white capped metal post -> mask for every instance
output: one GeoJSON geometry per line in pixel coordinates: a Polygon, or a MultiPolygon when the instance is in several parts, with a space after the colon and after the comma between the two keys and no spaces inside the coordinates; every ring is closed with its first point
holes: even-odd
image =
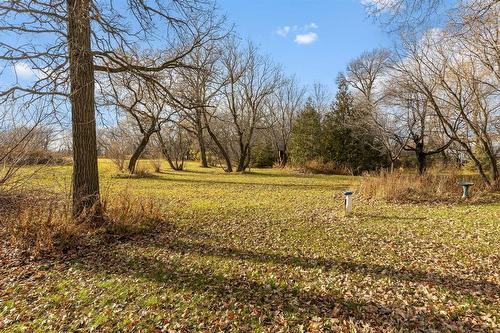
{"type": "Polygon", "coordinates": [[[344,198],[344,202],[345,214],[346,216],[351,214],[352,212],[352,200],[351,195],[352,197],[353,193],[352,191],[345,191],[343,192],[344,198]]]}

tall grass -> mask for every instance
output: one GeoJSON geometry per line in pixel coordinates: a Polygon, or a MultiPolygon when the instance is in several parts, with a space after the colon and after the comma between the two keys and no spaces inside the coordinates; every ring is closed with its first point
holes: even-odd
{"type": "Polygon", "coordinates": [[[291,165],[291,168],[303,173],[317,174],[340,175],[352,175],[354,174],[353,170],[349,169],[347,166],[335,163],[331,161],[325,162],[318,160],[311,160],[299,165],[291,165]]]}
{"type": "Polygon", "coordinates": [[[11,209],[7,209],[0,212],[0,235],[7,246],[30,256],[36,257],[48,254],[61,253],[86,245],[91,241],[99,240],[101,235],[132,235],[150,230],[165,220],[164,211],[157,200],[130,195],[126,193],[118,193],[112,196],[105,195],[101,202],[103,223],[98,226],[88,223],[90,217],[95,213],[93,209],[89,209],[76,219],[72,218],[70,200],[55,195],[49,196],[44,196],[32,194],[7,198],[3,200],[9,200],[11,209]]]}
{"type": "Polygon", "coordinates": [[[396,203],[414,202],[415,203],[448,203],[461,202],[462,190],[460,183],[464,181],[473,182],[474,186],[471,188],[470,195],[468,202],[486,202],[498,200],[497,188],[487,188],[479,177],[473,175],[465,176],[452,170],[445,174],[430,172],[424,175],[413,174],[398,172],[391,173],[383,172],[376,174],[365,175],[360,182],[358,191],[361,196],[366,199],[378,199],[396,203]]]}

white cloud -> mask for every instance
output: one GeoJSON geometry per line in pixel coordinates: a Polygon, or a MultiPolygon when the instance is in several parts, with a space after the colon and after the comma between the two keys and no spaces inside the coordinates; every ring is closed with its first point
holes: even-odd
{"type": "Polygon", "coordinates": [[[294,40],[295,42],[296,43],[300,45],[305,45],[310,44],[314,42],[318,39],[318,34],[314,32],[311,32],[303,34],[298,34],[296,35],[294,40]]]}
{"type": "Polygon", "coordinates": [[[320,27],[314,22],[312,22],[310,23],[305,26],[305,30],[319,29],[318,28],[320,27]]]}
{"type": "Polygon", "coordinates": [[[280,27],[275,31],[277,35],[282,36],[280,37],[286,38],[292,33],[295,35],[294,42],[301,45],[310,44],[316,41],[319,37],[317,33],[310,30],[315,30],[319,29],[319,25],[314,22],[309,23],[304,25],[288,25],[280,27]]]}
{"type": "Polygon", "coordinates": [[[24,62],[19,62],[14,65],[14,70],[16,75],[21,78],[26,79],[30,79],[37,75],[36,71],[31,68],[30,65],[24,62]]]}
{"type": "Polygon", "coordinates": [[[287,37],[291,29],[290,26],[285,26],[277,29],[276,32],[277,34],[283,37],[287,37]]]}
{"type": "Polygon", "coordinates": [[[370,7],[374,10],[378,11],[382,11],[391,10],[397,4],[397,0],[361,0],[361,3],[366,6],[370,7]]]}

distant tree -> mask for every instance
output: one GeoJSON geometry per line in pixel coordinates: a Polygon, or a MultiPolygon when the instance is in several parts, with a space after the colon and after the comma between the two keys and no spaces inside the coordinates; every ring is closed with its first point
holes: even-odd
{"type": "Polygon", "coordinates": [[[46,130],[48,127],[43,126],[51,111],[50,107],[42,103],[38,103],[28,111],[15,101],[0,105],[0,195],[19,186],[22,180],[28,177],[29,172],[19,172],[21,167],[26,165],[30,157],[36,150],[48,148],[51,139],[46,130]]]}
{"type": "Polygon", "coordinates": [[[273,97],[269,102],[270,117],[268,119],[268,125],[275,146],[278,153],[278,162],[280,167],[285,167],[288,161],[289,151],[289,145],[293,124],[298,114],[303,107],[304,103],[305,90],[304,87],[300,87],[294,78],[291,78],[284,81],[284,84],[274,93],[273,97]]]}
{"type": "Polygon", "coordinates": [[[351,129],[346,122],[353,113],[353,98],[348,90],[348,86],[344,76],[341,73],[337,79],[338,89],[335,99],[330,111],[326,114],[322,124],[323,130],[323,154],[326,159],[344,165],[348,162],[347,154],[351,150],[350,143],[352,136],[351,129]]]}
{"type": "Polygon", "coordinates": [[[110,79],[109,92],[106,96],[109,105],[114,107],[119,114],[125,121],[122,125],[128,125],[132,130],[135,135],[135,140],[134,149],[129,161],[128,170],[131,174],[135,173],[137,162],[144,152],[152,136],[161,130],[161,126],[171,119],[175,112],[168,104],[169,101],[166,96],[159,91],[151,84],[143,81],[132,75],[126,73],[122,73],[110,79]]]}
{"type": "Polygon", "coordinates": [[[297,117],[293,125],[290,141],[290,147],[291,157],[294,162],[301,164],[313,160],[321,158],[322,146],[321,119],[321,115],[313,106],[313,102],[310,97],[307,101],[303,111],[297,117]]]}
{"type": "Polygon", "coordinates": [[[272,145],[271,141],[267,140],[261,140],[255,144],[252,148],[250,166],[260,168],[272,167],[276,159],[276,155],[272,145]]]}
{"type": "Polygon", "coordinates": [[[254,139],[255,132],[264,125],[265,119],[269,116],[268,101],[282,84],[282,76],[280,68],[267,57],[260,55],[255,47],[251,44],[244,48],[240,48],[237,42],[233,40],[233,42],[228,44],[226,51],[222,59],[222,65],[227,84],[222,89],[222,101],[220,108],[224,117],[230,125],[231,143],[231,149],[236,161],[236,172],[245,171],[249,164],[251,156],[250,152],[254,139]]]}
{"type": "Polygon", "coordinates": [[[225,148],[218,139],[215,132],[210,126],[209,119],[211,119],[216,108],[214,107],[218,102],[217,100],[220,96],[220,91],[227,82],[222,77],[221,58],[224,52],[224,42],[228,40],[228,36],[224,36],[190,53],[187,57],[187,63],[194,67],[202,70],[194,71],[190,68],[179,68],[176,72],[176,79],[178,87],[178,94],[183,101],[184,107],[180,107],[181,119],[179,124],[195,137],[198,145],[200,161],[202,167],[209,167],[207,155],[207,139],[212,138],[218,146],[219,154],[223,155],[226,154],[226,168],[229,172],[232,167],[227,153],[225,148]]]}
{"type": "Polygon", "coordinates": [[[339,165],[346,167],[354,174],[358,174],[363,171],[375,169],[385,162],[385,158],[377,144],[374,134],[367,131],[362,127],[364,123],[360,117],[362,115],[354,110],[354,100],[349,90],[348,84],[344,76],[341,73],[337,79],[338,89],[334,103],[330,112],[326,114],[322,122],[322,155],[324,161],[332,161],[339,165]]]}
{"type": "Polygon", "coordinates": [[[180,171],[184,169],[184,163],[189,152],[189,150],[193,143],[191,137],[184,128],[175,124],[171,124],[171,126],[164,126],[161,131],[157,132],[158,145],[160,148],[169,165],[173,170],[180,171]]]}
{"type": "Polygon", "coordinates": [[[413,85],[408,83],[405,77],[395,77],[391,82],[391,89],[387,92],[388,104],[397,109],[397,112],[401,126],[399,131],[394,132],[394,137],[400,144],[403,150],[415,153],[417,164],[418,174],[423,175],[427,168],[428,157],[444,152],[454,141],[446,137],[440,123],[438,118],[428,100],[425,96],[414,89],[413,85]]]}
{"type": "Polygon", "coordinates": [[[361,136],[372,136],[376,139],[372,148],[380,150],[382,154],[388,157],[392,171],[394,164],[400,156],[402,150],[402,146],[400,142],[394,138],[394,133],[397,129],[395,118],[391,114],[383,110],[386,97],[386,86],[385,82],[389,79],[389,72],[392,66],[391,51],[384,49],[376,49],[368,52],[364,52],[358,57],[349,63],[346,74],[346,79],[352,89],[356,107],[355,109],[359,114],[357,117],[358,130],[355,132],[361,136]]]}

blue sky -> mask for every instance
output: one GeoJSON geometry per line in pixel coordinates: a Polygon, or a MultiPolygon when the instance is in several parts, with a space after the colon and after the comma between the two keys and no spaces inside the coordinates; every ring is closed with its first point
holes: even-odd
{"type": "MultiPolygon", "coordinates": [[[[339,71],[344,70],[348,62],[366,50],[385,46],[390,47],[392,43],[391,37],[378,25],[367,16],[361,0],[217,0],[220,10],[227,15],[229,23],[234,23],[236,31],[242,38],[247,38],[259,46],[262,53],[268,55],[284,67],[285,72],[291,75],[295,74],[299,82],[310,87],[316,82],[326,84],[333,92],[336,88],[335,79],[339,71]]],[[[33,79],[34,73],[26,63],[20,62],[16,65],[16,71],[21,81],[33,79]]],[[[8,70],[2,74],[4,81],[13,79],[14,70],[8,70]]]]}
{"type": "Polygon", "coordinates": [[[391,37],[379,26],[366,16],[365,10],[360,0],[219,0],[218,3],[221,10],[226,13],[229,21],[235,24],[237,32],[242,36],[251,40],[260,47],[262,53],[269,55],[277,62],[283,65],[286,72],[290,74],[295,74],[302,83],[309,86],[316,82],[325,83],[334,90],[335,84],[335,79],[339,71],[344,70],[349,61],[364,51],[383,46],[390,47],[392,43],[391,37]]]}

